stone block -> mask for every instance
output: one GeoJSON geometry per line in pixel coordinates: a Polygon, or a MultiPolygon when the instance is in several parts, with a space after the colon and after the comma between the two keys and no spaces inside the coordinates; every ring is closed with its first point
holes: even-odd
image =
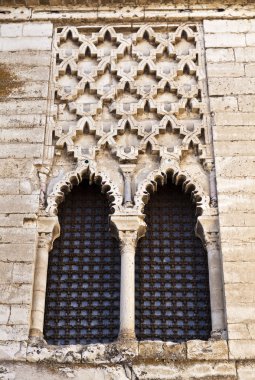
{"type": "Polygon", "coordinates": [[[237,302],[231,303],[226,300],[227,304],[227,315],[228,323],[239,323],[243,324],[252,323],[254,322],[255,308],[255,304],[242,302],[238,303],[237,302]]]}
{"type": "Polygon", "coordinates": [[[51,362],[60,363],[81,363],[81,356],[82,346],[80,345],[58,346],[60,347],[50,346],[45,346],[41,347],[38,346],[28,345],[27,352],[27,361],[31,363],[42,362],[42,361],[47,362],[47,361],[51,362]]]}
{"type": "Polygon", "coordinates": [[[43,143],[44,139],[44,132],[45,134],[44,128],[33,128],[32,130],[28,128],[17,129],[15,128],[7,128],[9,129],[4,129],[0,130],[0,138],[1,142],[12,143],[43,143]]]}
{"type": "Polygon", "coordinates": [[[212,96],[218,95],[221,96],[245,94],[255,94],[255,78],[235,78],[235,81],[231,78],[224,78],[226,77],[220,78],[221,77],[217,78],[209,78],[208,82],[209,90],[209,95],[212,96]]]}
{"type": "Polygon", "coordinates": [[[5,24],[2,24],[1,27],[1,36],[4,37],[18,37],[22,36],[22,32],[23,24],[21,23],[9,23],[5,24]]]}
{"type": "Polygon", "coordinates": [[[28,284],[33,282],[33,277],[34,273],[33,271],[34,267],[33,264],[29,263],[25,262],[27,263],[14,263],[13,266],[13,282],[16,283],[21,283],[23,284],[28,283],[28,284]]]}
{"type": "MultiPolygon", "coordinates": [[[[224,282],[227,284],[239,283],[239,296],[241,301],[242,295],[242,288],[243,284],[248,284],[251,291],[255,292],[255,261],[248,264],[240,261],[235,263],[233,262],[224,262],[224,282]]],[[[235,240],[242,241],[254,241],[254,238],[250,237],[250,235],[255,234],[254,227],[250,227],[247,233],[248,227],[241,228],[229,227],[223,227],[221,230],[224,239],[235,242],[235,240]],[[237,236],[233,235],[235,230],[237,236]]],[[[250,301],[254,300],[255,295],[250,298],[250,301]]]]}
{"type": "Polygon", "coordinates": [[[35,190],[33,190],[33,185],[30,180],[27,180],[23,179],[25,180],[20,180],[19,187],[19,193],[22,194],[39,194],[40,192],[40,190],[39,189],[35,190]]]}
{"type": "MultiPolygon", "coordinates": [[[[229,353],[230,359],[255,359],[255,340],[230,340],[229,343],[229,353]]],[[[248,380],[244,378],[243,378],[243,380],[248,380]]]]}
{"type": "MultiPolygon", "coordinates": [[[[36,99],[37,98],[47,98],[48,92],[48,82],[44,81],[34,82],[24,81],[19,83],[20,84],[15,87],[14,87],[8,95],[8,99],[18,99],[18,101],[21,99],[32,98],[36,99]]],[[[5,93],[4,95],[0,97],[0,101],[3,101],[6,97],[5,93]]]]}
{"type": "Polygon", "coordinates": [[[27,100],[23,99],[18,101],[14,99],[12,100],[7,100],[0,102],[0,110],[1,114],[6,115],[16,115],[16,117],[21,114],[30,115],[37,114],[35,115],[46,114],[47,100],[43,100],[39,99],[35,100],[27,100]]]}
{"type": "Polygon", "coordinates": [[[207,68],[208,76],[211,77],[237,77],[235,78],[241,77],[245,75],[244,64],[242,63],[235,63],[229,62],[221,63],[217,63],[213,62],[215,63],[209,63],[207,64],[207,68]]]}
{"type": "Polygon", "coordinates": [[[244,155],[246,156],[238,157],[229,156],[223,157],[215,157],[217,177],[218,176],[220,176],[226,178],[234,179],[240,177],[244,178],[244,175],[250,178],[254,178],[255,177],[254,168],[255,157],[244,155]]]}
{"type": "Polygon", "coordinates": [[[17,52],[0,52],[0,62],[3,64],[9,65],[11,61],[14,67],[19,69],[24,66],[29,67],[36,69],[34,70],[41,69],[43,70],[43,67],[47,66],[50,67],[51,61],[51,51],[31,51],[33,52],[25,51],[21,51],[17,52]]]}
{"type": "Polygon", "coordinates": [[[8,283],[10,284],[0,284],[1,300],[3,303],[14,304],[31,304],[32,286],[31,284],[12,284],[8,283]]]}
{"type": "Polygon", "coordinates": [[[184,362],[177,363],[175,362],[170,364],[164,365],[142,364],[135,364],[133,367],[133,371],[136,379],[143,380],[191,380],[195,379],[206,380],[212,379],[223,380],[236,380],[236,374],[235,363],[228,362],[224,361],[218,362],[213,361],[211,362],[195,361],[191,363],[182,363],[184,362]]]}
{"type": "Polygon", "coordinates": [[[254,321],[250,323],[249,322],[247,326],[250,334],[251,339],[255,340],[255,321],[254,321]]]}
{"type": "Polygon", "coordinates": [[[9,324],[20,325],[25,324],[23,325],[27,325],[29,324],[30,312],[30,305],[12,305],[11,307],[11,311],[9,320],[9,324]]]}
{"type": "Polygon", "coordinates": [[[235,48],[234,51],[236,62],[246,62],[248,63],[255,62],[255,51],[254,47],[246,47],[244,48],[235,48]]]}
{"type": "Polygon", "coordinates": [[[234,112],[238,111],[238,102],[237,97],[232,96],[224,96],[220,97],[210,97],[210,105],[211,111],[216,112],[234,112]]]}
{"type": "Polygon", "coordinates": [[[238,98],[238,102],[239,110],[242,112],[254,112],[255,108],[255,95],[239,95],[238,98]]]}
{"type": "Polygon", "coordinates": [[[228,346],[226,341],[225,340],[213,341],[192,340],[187,342],[187,355],[188,359],[193,360],[227,360],[228,358],[228,346]]]}
{"type": "Polygon", "coordinates": [[[215,114],[215,121],[216,125],[228,126],[228,125],[233,127],[234,126],[253,126],[255,114],[254,112],[243,112],[225,113],[219,112],[215,114]]]}
{"type": "Polygon", "coordinates": [[[20,65],[15,67],[15,74],[18,80],[21,81],[37,82],[42,81],[49,81],[50,68],[46,66],[42,67],[41,66],[29,67],[25,65],[20,65]]]}
{"type": "Polygon", "coordinates": [[[9,144],[1,144],[0,147],[0,158],[30,158],[28,159],[35,158],[41,158],[43,153],[43,145],[41,144],[31,144],[33,143],[27,144],[28,143],[20,144],[13,143],[9,144]]]}
{"type": "MultiPolygon", "coordinates": [[[[23,222],[24,216],[21,214],[0,214],[0,223],[1,227],[21,227],[23,226],[23,222]]],[[[0,183],[2,180],[1,178],[0,183]]],[[[17,180],[18,182],[20,181],[18,180],[17,180]]],[[[3,244],[2,245],[3,247],[3,244]]]]}
{"type": "Polygon", "coordinates": [[[26,359],[26,352],[27,344],[25,341],[21,342],[7,341],[5,342],[0,342],[0,360],[3,361],[15,361],[13,360],[21,361],[25,361],[26,359]]]}
{"type": "Polygon", "coordinates": [[[1,325],[0,328],[0,341],[23,341],[28,339],[28,326],[19,325],[11,326],[5,326],[1,325]]]}
{"type": "MultiPolygon", "coordinates": [[[[245,227],[243,226],[254,227],[255,225],[255,217],[254,213],[240,212],[231,213],[233,212],[229,213],[223,214],[220,215],[221,225],[224,227],[231,227],[229,226],[236,227],[245,227]]],[[[237,181],[237,187],[239,183],[240,186],[245,185],[245,183],[237,179],[233,182],[237,181]]],[[[236,193],[237,192],[241,191],[238,189],[236,189],[236,193]]],[[[231,188],[229,192],[234,192],[231,188]]],[[[228,181],[227,178],[226,181],[228,181]]],[[[221,188],[222,190],[222,185],[221,188]]]]}
{"type": "Polygon", "coordinates": [[[1,261],[14,262],[16,261],[29,262],[33,261],[36,251],[36,242],[32,243],[34,244],[22,244],[24,243],[8,244],[10,243],[0,245],[1,253],[1,261]]]}
{"type": "Polygon", "coordinates": [[[214,128],[213,133],[214,137],[214,141],[225,141],[226,143],[230,141],[237,141],[241,142],[250,141],[255,141],[255,131],[253,126],[234,126],[230,125],[224,126],[220,125],[216,125],[214,128]]]}
{"type": "Polygon", "coordinates": [[[0,119],[0,128],[2,129],[7,128],[5,129],[12,128],[17,128],[15,129],[22,128],[32,128],[41,127],[45,128],[46,120],[46,116],[44,115],[35,115],[31,114],[33,115],[2,115],[0,119]]]}
{"type": "Polygon", "coordinates": [[[51,37],[53,33],[53,27],[52,23],[25,23],[23,27],[23,36],[34,37],[51,37]]]}
{"type": "Polygon", "coordinates": [[[12,282],[12,275],[13,267],[13,263],[3,262],[5,263],[1,263],[0,268],[0,284],[4,284],[12,282]]]}
{"type": "MultiPolygon", "coordinates": [[[[236,303],[244,302],[248,304],[255,303],[255,293],[254,295],[255,286],[254,282],[247,281],[247,283],[242,280],[238,281],[227,281],[229,278],[229,274],[226,273],[227,280],[225,277],[225,272],[224,275],[224,280],[225,284],[224,287],[225,291],[225,295],[229,303],[233,303],[238,302],[236,303]]],[[[228,262],[224,261],[224,268],[227,267],[228,272],[230,268],[230,263],[233,267],[237,267],[240,261],[232,262],[228,262]]],[[[255,261],[251,262],[244,261],[241,266],[248,268],[255,265],[255,261]]],[[[243,268],[241,268],[236,276],[242,277],[243,273],[243,268]]]]}
{"type": "Polygon", "coordinates": [[[231,48],[217,48],[211,49],[213,48],[209,48],[207,49],[206,50],[206,58],[207,62],[217,63],[224,62],[234,62],[235,60],[234,50],[231,48]]]}
{"type": "MultiPolygon", "coordinates": [[[[5,194],[10,194],[8,195],[15,194],[19,194],[19,180],[14,178],[12,179],[0,179],[0,195],[5,194]]],[[[1,134],[1,130],[0,132],[1,134]]]]}
{"type": "Polygon", "coordinates": [[[8,305],[2,305],[1,303],[0,308],[0,325],[4,324],[5,325],[7,324],[10,316],[10,306],[8,305]]]}
{"type": "Polygon", "coordinates": [[[0,37],[0,50],[3,51],[19,51],[28,50],[26,51],[39,50],[47,51],[51,50],[51,38],[45,37],[20,37],[12,38],[4,37],[0,37]]]}
{"type": "MultiPolygon", "coordinates": [[[[245,194],[239,193],[241,194],[218,194],[219,206],[219,213],[232,213],[237,211],[248,212],[255,212],[255,204],[251,203],[255,201],[255,196],[244,193],[245,194]]],[[[232,228],[232,231],[236,229],[237,237],[235,238],[236,242],[247,242],[251,233],[252,237],[254,232],[250,231],[254,228],[252,227],[240,227],[237,233],[237,228],[232,228]],[[246,237],[241,235],[246,233],[246,232],[250,234],[246,237]],[[247,228],[247,231],[244,229],[241,228],[247,228]],[[242,240],[239,240],[239,236],[240,238],[242,240]]],[[[225,240],[223,233],[221,237],[222,241],[226,241],[232,233],[228,229],[232,227],[221,227],[226,229],[225,230],[226,239],[225,240]]]]}
{"type": "Polygon", "coordinates": [[[228,338],[231,340],[240,340],[238,339],[244,340],[251,339],[251,337],[248,329],[246,324],[234,324],[230,323],[229,325],[228,323],[228,338]]]}
{"type": "Polygon", "coordinates": [[[153,358],[154,361],[158,361],[162,360],[163,352],[163,342],[161,341],[151,341],[147,340],[149,341],[141,341],[139,344],[139,356],[145,360],[148,360],[153,358]]]}
{"type": "Polygon", "coordinates": [[[249,46],[255,46],[255,33],[250,33],[246,34],[246,45],[249,46]]]}
{"type": "Polygon", "coordinates": [[[106,361],[105,352],[106,354],[106,345],[102,344],[89,344],[91,345],[87,345],[82,351],[82,362],[85,363],[105,363],[106,361]]]}
{"type": "Polygon", "coordinates": [[[163,353],[162,357],[165,363],[166,362],[170,362],[174,360],[186,360],[187,354],[187,350],[186,343],[178,343],[166,342],[164,343],[163,344],[163,353]]]}
{"type": "Polygon", "coordinates": [[[238,380],[254,380],[255,367],[255,363],[253,362],[237,362],[237,372],[238,380]]]}
{"type": "Polygon", "coordinates": [[[0,241],[3,243],[14,243],[14,244],[18,242],[22,243],[22,242],[27,244],[29,243],[33,243],[36,241],[37,237],[37,230],[34,228],[4,228],[0,227],[0,241]]]}
{"type": "Polygon", "coordinates": [[[216,156],[224,157],[235,156],[239,156],[243,157],[249,155],[253,157],[255,156],[255,146],[254,141],[245,141],[245,144],[239,141],[228,141],[227,143],[224,141],[216,141],[214,145],[214,151],[216,156]]]}
{"type": "Polygon", "coordinates": [[[221,34],[205,34],[205,47],[208,48],[226,48],[245,47],[246,43],[245,34],[231,33],[223,33],[221,34]]]}
{"type": "Polygon", "coordinates": [[[253,31],[255,31],[255,27],[254,20],[238,19],[240,20],[205,20],[204,23],[204,29],[206,33],[214,33],[218,34],[231,33],[247,33],[253,31]]]}
{"type": "Polygon", "coordinates": [[[222,254],[224,261],[233,261],[233,262],[242,260],[243,262],[247,261],[247,266],[249,262],[254,262],[255,260],[255,254],[254,256],[255,248],[255,243],[253,242],[238,243],[238,242],[233,245],[229,244],[229,242],[221,242],[221,246],[222,254]]]}
{"type": "Polygon", "coordinates": [[[36,178],[38,181],[38,176],[35,168],[33,164],[32,160],[20,159],[3,159],[1,160],[0,161],[0,178],[18,178],[20,177],[33,178],[33,180],[36,184],[36,178]]]}
{"type": "Polygon", "coordinates": [[[248,77],[255,77],[255,63],[250,63],[252,64],[245,64],[245,75],[248,77]]]}

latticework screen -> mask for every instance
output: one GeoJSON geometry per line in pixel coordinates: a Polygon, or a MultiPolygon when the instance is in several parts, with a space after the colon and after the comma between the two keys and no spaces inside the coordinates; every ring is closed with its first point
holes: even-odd
{"type": "Polygon", "coordinates": [[[139,241],[136,256],[136,333],[139,340],[148,339],[156,339],[179,342],[191,339],[208,339],[210,335],[211,325],[208,269],[207,256],[199,239],[195,237],[194,229],[196,221],[195,208],[192,204],[188,195],[183,194],[180,188],[173,185],[166,185],[158,190],[151,198],[145,209],[146,219],[148,226],[146,237],[139,241]]]}
{"type": "Polygon", "coordinates": [[[99,186],[94,185],[90,186],[86,180],[83,183],[73,189],[59,209],[59,217],[61,228],[61,236],[55,241],[53,249],[50,253],[47,285],[46,306],[44,330],[45,338],[49,344],[84,344],[96,342],[110,342],[117,338],[119,322],[120,256],[118,243],[110,236],[108,218],[110,212],[107,200],[100,192],[99,186]]]}

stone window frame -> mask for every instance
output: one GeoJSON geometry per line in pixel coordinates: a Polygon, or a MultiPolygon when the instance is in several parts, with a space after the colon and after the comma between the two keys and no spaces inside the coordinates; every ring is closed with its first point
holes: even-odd
{"type": "MultiPolygon", "coordinates": [[[[137,212],[129,213],[114,211],[110,218],[111,232],[118,240],[120,245],[121,261],[120,313],[119,342],[135,341],[135,273],[134,269],[136,248],[138,240],[145,235],[146,229],[143,211],[145,204],[149,201],[149,193],[157,191],[157,183],[164,184],[167,176],[171,176],[175,185],[182,184],[183,192],[190,192],[196,203],[196,207],[199,214],[195,229],[196,236],[200,238],[207,253],[208,261],[211,314],[212,327],[211,338],[216,339],[225,338],[225,313],[223,293],[222,266],[219,242],[219,230],[217,209],[209,207],[210,197],[204,193],[200,185],[189,177],[187,173],[181,170],[176,159],[167,159],[162,162],[159,169],[151,173],[150,177],[142,182],[134,198],[137,205],[137,212]]],[[[57,213],[57,205],[63,201],[66,193],[70,192],[73,186],[77,185],[86,177],[96,183],[101,182],[101,190],[111,196],[113,209],[119,198],[118,189],[110,179],[97,171],[92,162],[79,164],[75,170],[67,173],[63,179],[57,182],[48,198],[46,213],[38,218],[38,243],[35,269],[30,332],[30,338],[42,340],[43,336],[45,300],[47,279],[48,258],[55,239],[60,235],[60,228],[57,213]]]]}
{"type": "MultiPolygon", "coordinates": [[[[52,124],[54,111],[49,101],[48,120],[46,134],[44,156],[42,165],[38,165],[38,172],[41,190],[40,197],[40,209],[37,226],[38,236],[38,242],[35,269],[30,331],[30,339],[41,342],[43,337],[44,312],[47,276],[48,256],[53,246],[53,242],[61,234],[57,214],[58,205],[64,200],[65,194],[71,191],[72,187],[79,184],[85,176],[92,182],[100,183],[101,189],[110,199],[113,212],[110,218],[112,234],[119,240],[121,255],[120,331],[118,342],[134,342],[135,337],[134,294],[134,258],[137,242],[146,232],[145,216],[143,212],[145,204],[149,201],[150,193],[157,191],[157,183],[164,184],[167,176],[171,176],[174,184],[182,184],[183,192],[190,192],[195,202],[198,216],[195,231],[196,235],[201,239],[208,256],[209,280],[212,328],[211,339],[226,339],[226,323],[223,284],[222,263],[219,236],[219,229],[214,161],[212,152],[211,123],[208,105],[205,114],[205,120],[208,130],[207,155],[204,159],[203,166],[207,173],[209,189],[205,190],[199,177],[180,166],[180,154],[174,153],[160,156],[159,168],[153,171],[140,183],[134,196],[135,207],[123,211],[122,202],[128,203],[130,199],[130,178],[132,173],[133,165],[124,164],[120,166],[124,180],[124,195],[120,193],[119,187],[110,176],[98,168],[94,159],[78,160],[75,169],[64,173],[61,178],[49,183],[49,174],[52,169],[52,159],[54,148],[52,141],[52,124]],[[132,278],[132,288],[130,284],[130,278],[132,278]]],[[[52,90],[51,99],[55,99],[52,90]]],[[[52,69],[52,81],[54,76],[52,69]]],[[[205,82],[204,76],[201,81],[205,82]]]]}

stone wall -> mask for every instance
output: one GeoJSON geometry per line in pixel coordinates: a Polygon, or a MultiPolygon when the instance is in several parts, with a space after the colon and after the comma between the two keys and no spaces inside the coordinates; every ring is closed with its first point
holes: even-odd
{"type": "MultiPolygon", "coordinates": [[[[218,13],[219,4],[202,6],[201,2],[185,3],[185,11],[179,12],[177,3],[157,10],[157,5],[149,5],[147,22],[161,20],[162,15],[167,20],[184,21],[190,16],[189,5],[192,9],[192,18],[203,23],[209,98],[213,127],[213,142],[215,158],[220,230],[228,340],[205,342],[196,341],[181,345],[146,343],[129,347],[114,344],[109,346],[73,347],[58,349],[28,343],[32,297],[34,268],[37,244],[37,218],[39,207],[40,186],[37,168],[42,164],[47,119],[51,100],[49,92],[53,29],[61,23],[60,13],[51,13],[46,9],[10,8],[9,14],[7,5],[41,5],[37,2],[7,4],[2,0],[3,14],[0,8],[0,18],[3,22],[0,28],[0,134],[1,138],[0,155],[0,358],[0,379],[32,379],[36,376],[42,379],[76,378],[97,379],[228,379],[251,380],[255,378],[255,243],[254,192],[255,186],[254,173],[255,149],[254,137],[255,111],[255,9],[251,2],[243,2],[239,8],[237,3],[218,13]]],[[[92,23],[99,16],[110,21],[121,14],[130,19],[130,10],[118,10],[117,14],[107,10],[102,10],[103,16],[91,9],[87,12],[65,10],[65,24],[72,24],[72,18],[84,22],[89,16],[92,23]]],[[[131,9],[132,18],[136,14],[139,20],[144,20],[144,9],[131,9]]],[[[51,5],[60,5],[56,2],[51,5]]],[[[181,10],[184,6],[179,4],[181,10]]]]}
{"type": "Polygon", "coordinates": [[[254,323],[255,307],[254,299],[255,285],[254,241],[255,237],[253,201],[254,197],[254,160],[255,156],[254,133],[254,122],[255,118],[254,107],[254,93],[255,73],[253,69],[255,57],[254,20],[241,20],[223,21],[204,21],[206,55],[209,91],[211,110],[214,115],[214,125],[213,129],[218,198],[220,228],[227,317],[230,354],[231,358],[254,358],[255,349],[254,332],[255,327],[254,323]]]}

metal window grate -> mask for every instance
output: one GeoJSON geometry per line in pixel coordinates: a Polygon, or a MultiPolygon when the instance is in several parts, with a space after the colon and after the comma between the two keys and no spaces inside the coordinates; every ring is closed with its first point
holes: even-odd
{"type": "Polygon", "coordinates": [[[136,256],[136,332],[138,340],[149,339],[156,339],[179,342],[191,339],[208,339],[210,335],[211,325],[209,287],[207,256],[199,239],[195,237],[194,229],[196,221],[195,212],[195,206],[191,204],[189,197],[181,192],[179,188],[173,185],[166,185],[158,190],[151,198],[145,209],[146,219],[148,226],[146,237],[139,241],[136,256]]]}
{"type": "Polygon", "coordinates": [[[73,189],[71,193],[67,195],[66,200],[59,208],[59,217],[61,228],[61,236],[55,241],[53,250],[50,252],[49,259],[44,330],[45,338],[49,344],[86,344],[96,342],[108,343],[117,338],[119,322],[120,257],[118,243],[110,236],[108,218],[110,210],[106,199],[100,192],[99,186],[94,185],[90,186],[86,180],[83,183],[73,189]]]}

